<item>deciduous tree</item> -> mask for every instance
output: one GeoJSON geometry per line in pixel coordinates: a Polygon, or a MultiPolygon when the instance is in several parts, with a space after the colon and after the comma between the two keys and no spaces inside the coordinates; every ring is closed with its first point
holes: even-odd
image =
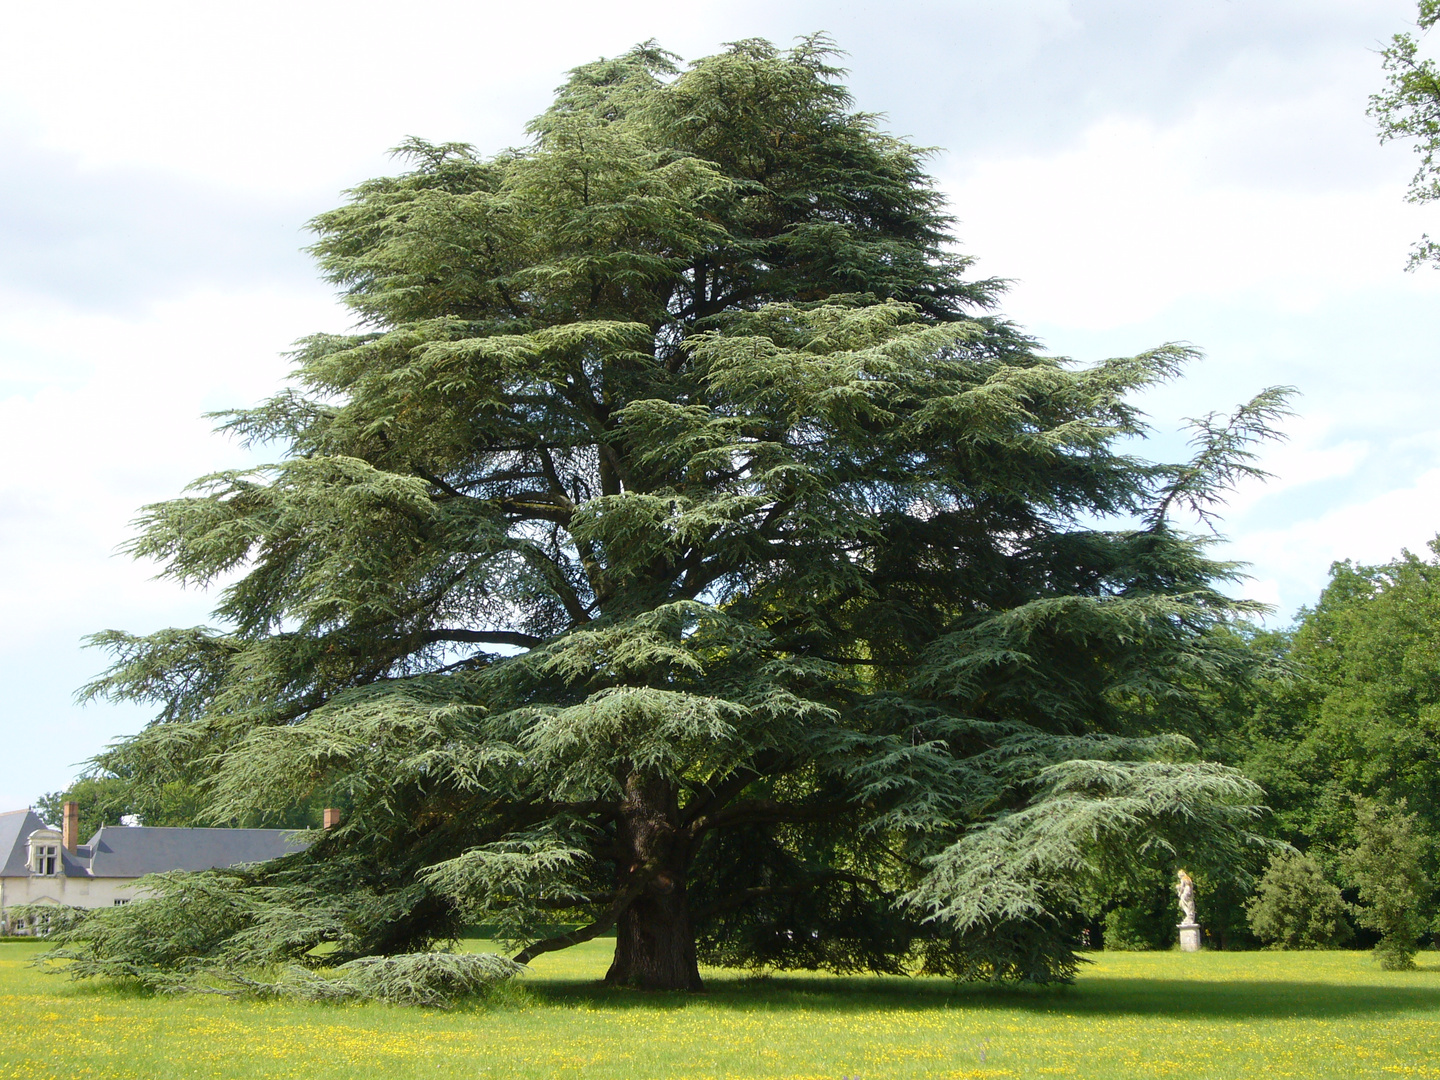
{"type": "MultiPolygon", "coordinates": [[[[1412,140],[1412,148],[1421,159],[1406,195],[1410,202],[1430,202],[1440,198],[1440,78],[1440,70],[1433,59],[1421,57],[1421,40],[1406,31],[1393,36],[1381,53],[1388,86],[1370,98],[1369,114],[1378,124],[1381,141],[1412,140]]],[[[1424,234],[1411,252],[1410,268],[1440,260],[1440,243],[1424,234]]],[[[1440,20],[1440,0],[1417,0],[1417,28],[1424,33],[1440,20]]]]}

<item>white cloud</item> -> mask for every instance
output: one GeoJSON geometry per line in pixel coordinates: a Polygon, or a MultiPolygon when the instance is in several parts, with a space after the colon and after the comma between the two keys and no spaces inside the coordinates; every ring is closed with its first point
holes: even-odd
{"type": "Polygon", "coordinates": [[[946,185],[964,218],[961,230],[967,250],[982,253],[982,270],[1018,279],[1005,306],[1024,322],[1039,320],[1086,329],[1109,329],[1146,320],[1187,298],[1262,304],[1279,311],[1308,312],[1349,292],[1378,283],[1440,295],[1432,278],[1399,279],[1407,248],[1422,229],[1425,212],[1403,203],[1401,180],[1359,189],[1309,190],[1207,177],[1201,165],[1226,126],[1223,115],[1209,114],[1163,129],[1145,121],[1116,117],[1089,127],[1077,146],[1054,155],[993,158],[979,162],[946,185]]]}
{"type": "Polygon", "coordinates": [[[326,325],[343,329],[344,317],[319,289],[300,293],[250,292],[200,293],[160,303],[135,318],[93,314],[33,301],[0,320],[0,370],[15,389],[0,401],[0,459],[11,464],[0,477],[0,564],[26,570],[0,579],[0,609],[28,613],[24,621],[0,620],[0,645],[63,626],[79,634],[100,628],[97,619],[150,621],[180,601],[173,589],[145,582],[151,570],[109,558],[130,532],[129,523],[141,504],[173,496],[197,473],[250,461],[244,450],[213,434],[202,412],[250,403],[278,389],[287,366],[277,353],[297,337],[326,325]],[[46,379],[49,371],[65,372],[61,379],[46,379]]]}
{"type": "Polygon", "coordinates": [[[1312,604],[1316,595],[1315,582],[1323,582],[1330,563],[1347,559],[1366,564],[1384,563],[1398,556],[1402,548],[1421,553],[1440,530],[1440,467],[1423,472],[1413,483],[1358,502],[1328,507],[1316,514],[1275,529],[1253,532],[1237,537],[1229,546],[1230,552],[1264,570],[1247,592],[1271,603],[1291,602],[1276,613],[1284,619],[1293,614],[1294,600],[1312,604]]]}
{"type": "Polygon", "coordinates": [[[250,403],[276,390],[287,368],[279,353],[299,336],[320,329],[344,329],[346,317],[323,288],[260,288],[191,292],[121,315],[79,309],[35,295],[0,294],[0,499],[0,628],[0,681],[7,689],[4,709],[6,752],[0,756],[0,807],[13,807],[68,783],[78,763],[142,724],[149,710],[137,705],[76,708],[70,696],[107,663],[105,656],[79,648],[82,637],[108,627],[145,633],[165,626],[207,622],[212,597],[151,579],[155,568],[114,552],[133,533],[129,523],[144,503],[173,497],[198,473],[252,463],[251,455],[212,432],[203,412],[250,403]]]}
{"type": "Polygon", "coordinates": [[[60,10],[37,4],[7,10],[7,40],[27,46],[8,50],[0,81],[12,115],[26,118],[52,147],[78,152],[91,166],[149,165],[162,158],[173,171],[254,190],[329,188],[357,179],[352,169],[379,170],[384,150],[410,133],[440,139],[473,137],[493,149],[523,141],[523,121],[543,107],[564,69],[605,52],[613,55],[655,34],[714,44],[705,10],[683,13],[657,0],[634,0],[621,6],[552,1],[514,5],[424,1],[401,8],[374,0],[322,0],[301,4],[259,0],[239,6],[152,0],[128,5],[77,2],[60,10]]]}
{"type": "Polygon", "coordinates": [[[1353,439],[1332,442],[1333,419],[1312,414],[1291,419],[1283,425],[1285,440],[1259,446],[1254,464],[1269,475],[1265,478],[1243,480],[1226,500],[1226,518],[1241,519],[1267,500],[1275,500],[1283,493],[1312,484],[1351,476],[1374,449],[1368,441],[1353,439]]]}

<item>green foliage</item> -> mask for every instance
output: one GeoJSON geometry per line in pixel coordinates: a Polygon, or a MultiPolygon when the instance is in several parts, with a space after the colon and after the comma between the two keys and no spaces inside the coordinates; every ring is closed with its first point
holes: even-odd
{"type": "MultiPolygon", "coordinates": [[[[59,963],[71,978],[103,977],[134,980],[152,989],[180,988],[216,969],[265,964],[306,949],[306,930],[294,925],[273,939],[267,933],[275,924],[265,923],[257,934],[257,899],[244,888],[244,872],[214,871],[197,874],[174,872],[142,879],[142,887],[154,897],[111,908],[93,910],[49,938],[57,947],[43,958],[48,963],[59,963]]],[[[317,936],[309,945],[320,943],[317,936]]]]}
{"type": "Polygon", "coordinates": [[[1174,944],[1176,923],[1169,905],[1151,898],[1151,902],[1143,905],[1134,904],[1113,908],[1104,917],[1104,946],[1107,950],[1126,951],[1145,951],[1165,949],[1174,944]]]}
{"type": "MultiPolygon", "coordinates": [[[[1262,944],[1254,935],[1249,924],[1246,906],[1253,897],[1266,864],[1266,856],[1273,850],[1268,846],[1252,852],[1250,858],[1235,865],[1204,871],[1196,881],[1198,911],[1202,917],[1205,949],[1219,950],[1244,950],[1257,948],[1262,944]]],[[[1171,903],[1171,911],[1176,911],[1173,877],[1167,890],[1171,903]]]]}
{"type": "MultiPolygon", "coordinates": [[[[1082,910],[1085,896],[1128,876],[1156,855],[1173,855],[1183,848],[1197,858],[1216,865],[1244,858],[1252,836],[1247,826],[1258,816],[1259,789],[1229,768],[1201,763],[1068,760],[1052,766],[1040,775],[1041,791],[1025,808],[1002,815],[933,858],[931,874],[905,898],[966,936],[960,947],[971,965],[980,957],[992,978],[1016,977],[1045,982],[1044,970],[1067,978],[1064,962],[1075,934],[1053,914],[1082,910]],[[1010,951],[1021,941],[1037,961],[1027,968],[1010,951]]],[[[1115,746],[1114,751],[1135,753],[1135,746],[1115,746]]]]}
{"type": "Polygon", "coordinates": [[[1338,774],[1344,792],[1404,800],[1428,821],[1440,820],[1440,621],[1440,543],[1432,542],[1428,561],[1405,551],[1399,559],[1379,567],[1338,564],[1315,612],[1305,614],[1293,650],[1322,694],[1313,737],[1326,766],[1338,774]]]}
{"type": "MultiPolygon", "coordinates": [[[[222,581],[213,628],[96,636],[115,658],[90,694],[156,703],[156,722],[98,760],[112,774],[198,785],[217,823],[335,804],[346,820],[301,857],[231,879],[204,956],[250,962],[268,911],[303,912],[287,941],[338,941],[337,959],[411,951],[469,919],[494,925],[529,958],[606,932],[671,957],[618,954],[613,981],[696,986],[698,957],[756,966],[898,971],[918,965],[972,978],[1069,978],[1077,883],[1149,849],[1220,859],[1245,844],[1259,789],[1162,732],[1198,722],[1201,683],[1249,678],[1254,656],[1213,630],[1257,608],[1221,591],[1237,572],[1171,519],[1209,513],[1284,411],[1283,390],[1195,423],[1189,462],[1143,462],[1124,449],[1148,431],[1133,396],[1176,375],[1195,351],[1174,345],[1085,367],[1050,356],[989,310],[998,283],[970,280],[921,152],[853,110],[821,37],[785,52],[751,39],[683,70],[652,44],[575,70],[522,149],[486,158],[459,144],[402,146],[410,171],[358,185],[346,206],[316,218],[315,254],[366,329],[300,343],[291,391],[223,418],[227,429],[280,455],[268,468],[202,477],[184,497],[146,508],[132,551],[187,585],[222,581]]],[[[111,948],[98,933],[74,948],[114,963],[147,945],[134,935],[111,948]]]]}
{"type": "Polygon", "coordinates": [[[287,805],[283,808],[249,809],[231,819],[218,820],[207,811],[207,793],[201,781],[185,778],[161,780],[138,774],[120,775],[98,769],[74,781],[66,790],[45,794],[35,801],[35,809],[48,822],[59,823],[63,815],[63,803],[74,800],[79,806],[79,836],[85,842],[103,825],[120,825],[126,816],[134,816],[143,825],[153,827],[188,827],[220,824],[231,827],[265,827],[318,828],[322,823],[323,807],[312,802],[287,805]]]}
{"type": "Polygon", "coordinates": [[[346,962],[325,975],[297,965],[289,965],[273,983],[243,978],[228,969],[219,978],[239,985],[239,989],[247,993],[317,1002],[374,1001],[392,1005],[448,1008],[461,998],[482,993],[523,970],[522,966],[496,954],[426,952],[383,956],[369,956],[346,962]]]}
{"type": "MultiPolygon", "coordinates": [[[[1176,927],[1179,920],[1174,887],[1176,868],[1166,852],[1153,852],[1149,858],[1136,858],[1126,872],[1093,883],[1087,890],[1085,906],[1093,921],[1101,924],[1103,936],[1099,942],[1106,950],[1132,952],[1167,949],[1176,943],[1176,927]]],[[[1210,922],[1210,911],[1206,907],[1206,923],[1210,922]]]]}
{"type": "MultiPolygon", "coordinates": [[[[1434,541],[1427,559],[1406,552],[1390,563],[1372,566],[1336,563],[1330,581],[1314,608],[1302,610],[1298,627],[1262,646],[1282,653],[1286,672],[1253,685],[1250,703],[1237,705],[1231,715],[1240,715],[1223,756],[1265,786],[1280,837],[1309,851],[1332,878],[1338,876],[1340,855],[1357,845],[1355,796],[1387,802],[1404,801],[1426,835],[1440,830],[1440,678],[1440,560],[1434,541]]],[[[1424,872],[1432,877],[1437,869],[1433,851],[1423,854],[1424,872]]]]}
{"type": "Polygon", "coordinates": [[[1405,803],[1391,806],[1358,797],[1355,804],[1357,846],[1343,856],[1342,865],[1350,881],[1357,887],[1361,904],[1355,912],[1358,923],[1382,934],[1374,952],[1386,970],[1413,969],[1417,942],[1430,924],[1424,909],[1434,890],[1423,868],[1432,843],[1417,827],[1417,815],[1405,813],[1405,803]]]}
{"type": "MultiPolygon", "coordinates": [[[[1277,837],[1305,849],[1329,880],[1354,881],[1343,866],[1362,839],[1355,798],[1386,804],[1404,803],[1419,835],[1434,836],[1440,828],[1440,677],[1440,541],[1432,541],[1423,557],[1407,551],[1386,564],[1360,565],[1347,561],[1332,565],[1330,582],[1313,608],[1302,609],[1297,626],[1283,632],[1248,634],[1248,644],[1265,674],[1250,683],[1209,694],[1212,717],[1204,743],[1218,758],[1239,767],[1266,789],[1277,837]]],[[[1418,924],[1432,923],[1437,909],[1433,891],[1421,890],[1415,901],[1418,924]]],[[[1421,843],[1417,855],[1423,878],[1432,880],[1440,869],[1433,846],[1421,843]]],[[[1359,926],[1385,933],[1380,926],[1361,920],[1359,926]]]]}
{"type": "Polygon", "coordinates": [[[100,977],[134,982],[152,990],[285,997],[309,1001],[373,1000],[389,1004],[447,1007],[459,997],[479,992],[521,971],[523,966],[496,954],[426,952],[360,956],[319,975],[311,949],[323,942],[334,942],[341,920],[323,902],[302,903],[297,890],[268,889],[261,892],[245,889],[242,870],[188,874],[175,872],[143,878],[138,887],[153,895],[119,907],[94,909],[33,905],[12,908],[14,916],[41,920],[52,949],[36,958],[41,965],[76,979],[100,977]],[[278,968],[278,977],[266,979],[263,971],[278,968]]]}
{"type": "MultiPolygon", "coordinates": [[[[1182,865],[1175,857],[1137,859],[1135,871],[1127,877],[1111,878],[1096,882],[1086,903],[1092,918],[1102,923],[1104,949],[1131,952],[1166,950],[1176,947],[1182,914],[1176,895],[1177,871],[1182,865]]],[[[1206,951],[1254,948],[1255,942],[1245,922],[1245,903],[1255,889],[1257,872],[1264,863],[1268,845],[1252,844],[1249,848],[1235,849],[1229,858],[1198,863],[1188,858],[1183,865],[1193,871],[1198,915],[1206,951]]]]}
{"type": "MultiPolygon", "coordinates": [[[[177,779],[157,784],[137,782],[134,777],[98,774],[80,777],[63,791],[45,794],[35,801],[35,809],[46,822],[59,823],[63,816],[63,803],[74,800],[79,805],[79,834],[82,840],[91,837],[103,825],[119,825],[123,817],[133,815],[146,825],[155,827],[174,826],[183,827],[198,824],[203,807],[203,796],[198,785],[187,780],[177,779]]],[[[309,823],[287,820],[279,824],[301,825],[309,823]]],[[[252,824],[247,821],[236,824],[252,824]]]]}
{"type": "Polygon", "coordinates": [[[49,939],[55,939],[75,928],[88,917],[91,909],[53,903],[29,903],[10,906],[6,912],[6,920],[10,929],[17,930],[23,928],[27,936],[43,936],[49,939]]]}
{"type": "Polygon", "coordinates": [[[1317,755],[1313,715],[1322,690],[1294,651],[1296,628],[1266,632],[1252,627],[1238,635],[1238,642],[1254,656],[1258,677],[1241,684],[1216,685],[1202,689],[1208,705],[1203,744],[1215,758],[1237,766],[1264,787],[1273,816],[1270,820],[1272,832],[1287,843],[1307,846],[1322,859],[1330,849],[1317,839],[1315,810],[1330,781],[1317,755]]]}
{"type": "Polygon", "coordinates": [[[436,907],[419,885],[396,888],[383,872],[366,877],[346,873],[355,866],[342,860],[324,863],[318,873],[293,854],[268,864],[192,873],[176,871],[142,877],[135,885],[137,898],[129,904],[94,910],[70,920],[48,938],[55,947],[46,957],[72,978],[104,977],[132,980],[156,990],[194,986],[198,979],[293,963],[309,966],[333,966],[370,955],[429,950],[436,941],[451,939],[460,927],[452,911],[436,907]],[[415,911],[429,902],[430,910],[415,911]]]}
{"type": "MultiPolygon", "coordinates": [[[[1433,59],[1420,57],[1420,41],[1413,35],[1401,32],[1380,52],[1388,84],[1385,90],[1371,96],[1368,113],[1377,123],[1382,143],[1395,139],[1414,140],[1412,148],[1421,159],[1406,195],[1410,202],[1423,203],[1440,198],[1440,110],[1440,70],[1433,59]]],[[[1428,262],[1440,262],[1440,244],[1425,235],[1415,246],[1410,257],[1410,269],[1428,262]]],[[[1440,19],[1440,5],[1434,0],[1418,0],[1417,27],[1426,32],[1440,19]]]]}
{"type": "Polygon", "coordinates": [[[1308,854],[1290,849],[1274,854],[1247,909],[1249,923],[1256,937],[1274,949],[1310,949],[1339,947],[1354,937],[1346,916],[1346,906],[1337,887],[1327,878],[1321,865],[1308,854]]]}
{"type": "Polygon", "coordinates": [[[78,779],[65,790],[44,794],[34,801],[33,807],[44,821],[58,826],[63,821],[63,804],[74,799],[79,805],[79,832],[81,837],[88,839],[104,824],[119,824],[121,816],[136,813],[128,784],[122,778],[88,776],[78,779]]]}

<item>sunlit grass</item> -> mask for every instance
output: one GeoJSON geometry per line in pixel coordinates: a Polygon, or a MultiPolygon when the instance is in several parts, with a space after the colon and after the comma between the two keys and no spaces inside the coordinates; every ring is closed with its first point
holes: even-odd
{"type": "Polygon", "coordinates": [[[38,946],[0,943],[0,1079],[237,1077],[310,1078],[580,1077],[613,1080],[640,1078],[782,1078],[1139,1077],[1440,1077],[1440,958],[1423,953],[1418,973],[1384,973],[1363,953],[1097,954],[1073,988],[1054,990],[957,987],[949,981],[783,976],[756,981],[728,972],[707,972],[708,994],[692,996],[605,990],[595,984],[608,962],[609,941],[539,958],[520,990],[495,1003],[437,1012],[368,1005],[335,1006],[154,996],[41,974],[26,964],[38,946]]]}

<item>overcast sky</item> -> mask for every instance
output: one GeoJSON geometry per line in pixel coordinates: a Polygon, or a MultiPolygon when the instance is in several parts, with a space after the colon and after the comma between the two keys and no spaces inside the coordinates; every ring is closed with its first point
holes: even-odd
{"type": "MultiPolygon", "coordinates": [[[[350,325],[302,251],[306,219],[337,204],[341,190],[392,167],[384,152],[408,135],[470,142],[486,152],[517,144],[568,68],[650,38],[691,59],[734,39],[829,32],[845,51],[858,107],[884,113],[891,131],[940,150],[932,162],[980,272],[1013,280],[1004,310],[1057,352],[1087,362],[1177,340],[1202,346],[1209,359],[1145,403],[1160,430],[1282,382],[1301,389],[1288,443],[1265,453],[1274,480],[1235,493],[1221,551],[1252,564],[1248,594],[1275,605],[1279,622],[1316,597],[1333,559],[1383,560],[1424,545],[1440,528],[1439,272],[1404,273],[1408,245],[1426,229],[1440,233],[1440,211],[1403,202],[1414,158],[1403,145],[1379,146],[1364,107],[1382,80],[1376,49],[1414,18],[1410,0],[943,0],[939,2],[491,3],[11,4],[0,76],[0,558],[0,673],[4,687],[0,811],[66,785],[86,757],[145,723],[141,709],[73,704],[72,692],[104,665],[79,639],[104,627],[140,632],[207,621],[208,598],[149,579],[154,569],[115,554],[139,505],[175,495],[194,476],[248,460],[201,417],[205,411],[250,403],[276,389],[295,338],[350,325]]],[[[1168,434],[1153,452],[1177,454],[1181,443],[1168,434]]]]}

